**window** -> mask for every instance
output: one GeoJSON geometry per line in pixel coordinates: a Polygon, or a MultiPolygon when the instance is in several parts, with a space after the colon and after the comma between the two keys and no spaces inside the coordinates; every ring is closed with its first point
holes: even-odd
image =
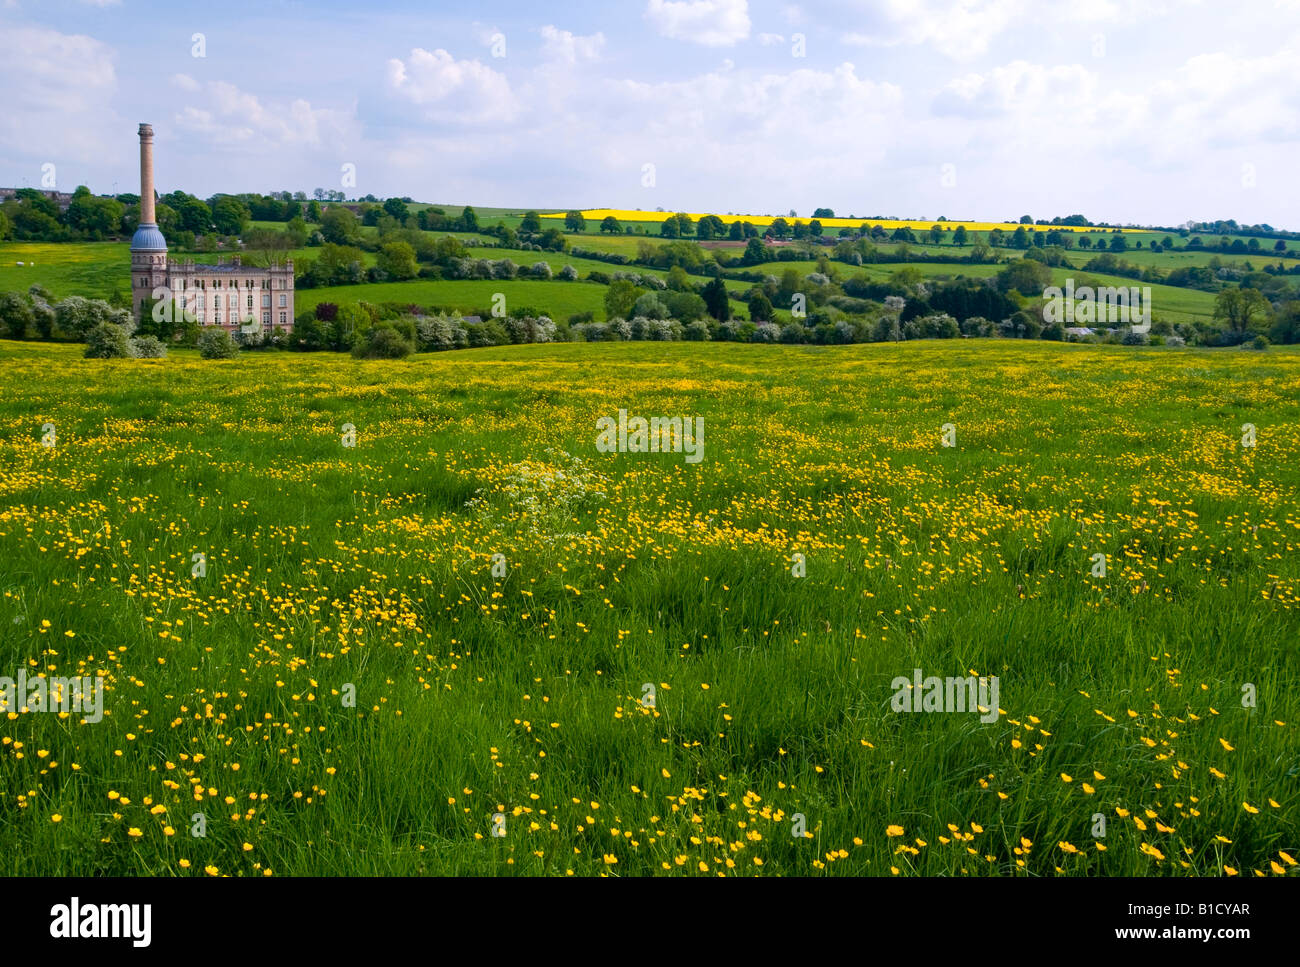
{"type": "Polygon", "coordinates": [[[279,297],[279,306],[283,308],[287,306],[287,296],[282,293],[279,297]]]}
{"type": "Polygon", "coordinates": [[[286,312],[279,312],[279,321],[282,325],[286,323],[286,312]]]}
{"type": "Polygon", "coordinates": [[[262,321],[264,326],[269,326],[271,322],[271,312],[262,312],[262,321]]]}
{"type": "Polygon", "coordinates": [[[222,306],[222,296],[219,294],[214,294],[213,301],[213,308],[219,310],[222,306]]]}
{"type": "Polygon", "coordinates": [[[264,294],[262,297],[262,306],[265,308],[269,308],[271,305],[271,298],[270,294],[264,294]]]}
{"type": "Polygon", "coordinates": [[[247,296],[247,308],[251,311],[254,307],[254,298],[251,292],[247,296]]]}

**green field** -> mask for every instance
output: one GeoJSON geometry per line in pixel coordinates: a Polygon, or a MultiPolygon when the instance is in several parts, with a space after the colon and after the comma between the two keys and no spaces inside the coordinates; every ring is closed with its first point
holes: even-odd
{"type": "MultiPolygon", "coordinates": [[[[1300,797],[1300,557],[1300,351],[1139,350],[1020,341],[952,341],[815,348],[702,343],[524,345],[368,363],[333,354],[252,353],[214,363],[182,349],[163,360],[84,361],[80,347],[0,342],[0,676],[95,676],[104,682],[102,721],[30,707],[0,717],[0,871],[6,874],[247,876],[368,874],[593,875],[1295,875],[1300,797]],[[599,452],[595,422],[618,413],[703,419],[703,454],[599,452]],[[996,713],[894,711],[916,668],[925,676],[997,677],[996,713]]],[[[542,291],[604,293],[600,286],[531,282],[542,291]]]]}
{"type": "MultiPolygon", "coordinates": [[[[1072,278],[1076,285],[1083,285],[1086,279],[1096,281],[1099,285],[1121,287],[1150,286],[1154,316],[1174,322],[1199,320],[1208,321],[1213,318],[1215,295],[1200,290],[1150,283],[1113,275],[1057,267],[1051,269],[1052,285],[1063,286],[1066,280],[1072,278]]],[[[927,278],[990,278],[1005,268],[1006,264],[930,263],[893,263],[852,266],[830,262],[835,278],[841,281],[860,273],[873,281],[886,282],[903,268],[914,268],[927,278]]],[[[802,278],[817,270],[817,262],[794,261],[790,262],[767,262],[744,267],[740,271],[755,271],[773,275],[779,279],[786,270],[793,268],[802,278]]],[[[743,284],[732,282],[733,287],[743,284]]]]}
{"type": "Polygon", "coordinates": [[[530,280],[452,280],[444,281],[415,280],[405,282],[299,289],[295,294],[296,311],[300,312],[323,302],[342,303],[362,300],[374,303],[394,302],[459,310],[466,314],[491,309],[495,293],[505,293],[507,310],[514,306],[523,306],[548,311],[557,319],[566,319],[573,314],[590,311],[603,318],[606,287],[595,283],[530,280]]]}
{"type": "MultiPolygon", "coordinates": [[[[508,302],[545,309],[559,318],[590,310],[603,319],[604,290],[596,287],[551,288],[562,283],[529,280],[436,282],[424,281],[300,290],[296,298],[299,311],[323,301],[408,301],[419,305],[440,304],[468,310],[487,308],[493,292],[505,292],[508,302]]],[[[0,244],[0,291],[23,290],[37,281],[59,298],[74,294],[100,298],[129,291],[129,243],[48,244],[11,242],[0,244]]],[[[594,270],[610,274],[620,270],[664,276],[665,271],[635,265],[619,266],[560,253],[523,251],[483,246],[469,249],[475,258],[509,258],[524,267],[543,260],[556,270],[569,263],[583,275],[594,270]]],[[[1215,295],[1194,289],[1156,284],[1151,285],[1155,315],[1173,322],[1211,320],[1215,295]]],[[[1128,251],[1121,258],[1167,270],[1181,266],[1208,264],[1214,253],[1128,251]]],[[[908,263],[927,277],[990,277],[1005,265],[954,263],[908,263]]],[[[633,236],[570,235],[572,245],[635,256],[639,239],[633,236]]],[[[897,263],[852,266],[831,260],[832,273],[841,281],[861,272],[874,281],[884,281],[905,266],[897,263]]],[[[731,269],[763,272],[779,277],[791,267],[802,277],[816,270],[816,261],[771,262],[731,269]]],[[[1068,277],[1081,284],[1082,266],[1092,255],[1075,251],[1069,256],[1077,267],[1052,269],[1053,284],[1062,285],[1068,277]]],[[[1145,284],[1119,276],[1086,273],[1101,284],[1119,286],[1145,284]]],[[[1219,256],[1228,265],[1276,263],[1277,258],[1219,256]]],[[[962,256],[969,248],[913,246],[915,252],[932,251],[962,256]]],[[[286,253],[298,261],[318,257],[320,249],[306,248],[286,253]]],[[[747,314],[745,304],[732,300],[733,314],[747,314]]],[[[728,282],[733,295],[749,287],[741,282],[728,282]]],[[[366,267],[375,265],[374,253],[362,253],[366,267]]],[[[212,254],[181,256],[202,260],[216,258],[212,254]]],[[[482,237],[461,236],[471,242],[482,237]]]]}
{"type": "Polygon", "coordinates": [[[107,299],[115,291],[130,294],[130,243],[80,243],[0,242],[0,291],[26,291],[33,283],[45,286],[57,300],[72,295],[107,299]],[[26,264],[18,267],[19,260],[26,264]]]}

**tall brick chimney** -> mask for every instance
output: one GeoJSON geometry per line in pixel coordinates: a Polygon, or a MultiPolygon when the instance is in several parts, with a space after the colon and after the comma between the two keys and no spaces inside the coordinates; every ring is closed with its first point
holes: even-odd
{"type": "Polygon", "coordinates": [[[141,199],[140,223],[145,224],[156,224],[155,194],[153,160],[153,145],[154,133],[150,124],[142,122],[139,126],[140,156],[141,199]]]}
{"type": "Polygon", "coordinates": [[[131,246],[131,283],[135,313],[139,315],[147,301],[153,298],[155,293],[168,285],[168,265],[166,241],[156,223],[156,213],[153,162],[153,130],[150,124],[140,123],[139,129],[141,181],[140,222],[133,236],[131,246]]]}

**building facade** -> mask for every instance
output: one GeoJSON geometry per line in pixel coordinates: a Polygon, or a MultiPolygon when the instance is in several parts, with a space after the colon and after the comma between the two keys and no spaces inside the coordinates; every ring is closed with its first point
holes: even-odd
{"type": "Polygon", "coordinates": [[[192,315],[200,326],[221,326],[231,333],[271,335],[276,329],[292,331],[294,315],[294,272],[292,260],[266,268],[242,265],[241,256],[235,255],[228,260],[218,257],[216,265],[169,260],[165,238],[156,223],[153,159],[153,131],[150,124],[139,125],[141,184],[140,222],[131,243],[132,301],[137,316],[151,300],[169,300],[180,318],[182,313],[192,315]]]}

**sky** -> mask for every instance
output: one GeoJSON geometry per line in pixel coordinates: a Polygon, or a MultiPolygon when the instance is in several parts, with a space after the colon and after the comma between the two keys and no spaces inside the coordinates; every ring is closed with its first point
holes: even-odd
{"type": "Polygon", "coordinates": [[[1219,218],[1300,230],[1300,0],[634,0],[446,3],[428,0],[221,0],[0,0],[0,185],[139,192],[136,126],[154,125],[157,188],[194,193],[330,189],[458,205],[547,209],[607,207],[807,216],[819,206],[843,216],[1000,220],[1082,213],[1095,221],[1166,226],[1219,218]]]}

